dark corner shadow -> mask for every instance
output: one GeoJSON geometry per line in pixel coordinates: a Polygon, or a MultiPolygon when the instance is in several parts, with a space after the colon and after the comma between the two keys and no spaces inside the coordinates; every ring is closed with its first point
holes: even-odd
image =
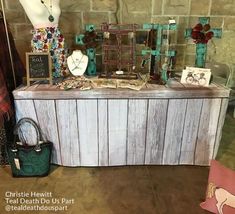
{"type": "Polygon", "coordinates": [[[5,173],[12,177],[12,174],[10,165],[1,165],[0,167],[4,173],[5,173]]]}
{"type": "MultiPolygon", "coordinates": [[[[9,165],[1,165],[0,167],[2,172],[6,174],[10,177],[14,178],[16,178],[12,176],[11,166],[9,165]]],[[[54,172],[56,171],[56,169],[60,167],[59,165],[51,164],[49,174],[46,176],[48,176],[54,172]]],[[[37,178],[35,177],[40,178],[47,177],[45,176],[41,176],[43,177],[37,176],[34,177],[37,178]]],[[[25,176],[21,177],[16,177],[19,178],[26,178],[28,177],[24,177],[25,176]]],[[[32,176],[30,176],[27,178],[32,178],[35,176],[30,177],[32,176]]]]}
{"type": "Polygon", "coordinates": [[[51,164],[50,166],[50,170],[49,175],[53,173],[55,171],[57,171],[55,170],[61,166],[55,164],[51,164]]]}

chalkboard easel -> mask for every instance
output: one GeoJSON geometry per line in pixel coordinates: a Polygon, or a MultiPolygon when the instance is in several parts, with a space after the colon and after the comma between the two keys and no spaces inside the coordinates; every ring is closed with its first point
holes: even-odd
{"type": "Polygon", "coordinates": [[[30,86],[30,82],[33,81],[42,81],[47,80],[52,86],[52,69],[51,71],[52,65],[51,58],[49,53],[37,53],[27,52],[26,55],[26,62],[27,80],[27,86],[30,86]]]}

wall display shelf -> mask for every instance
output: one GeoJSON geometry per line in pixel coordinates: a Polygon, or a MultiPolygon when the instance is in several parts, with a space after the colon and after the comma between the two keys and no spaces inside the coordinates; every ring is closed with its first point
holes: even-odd
{"type": "MultiPolygon", "coordinates": [[[[54,145],[52,163],[64,166],[106,166],[129,165],[176,165],[180,164],[201,165],[209,165],[210,161],[216,154],[218,149],[227,108],[230,89],[213,83],[208,87],[202,87],[182,84],[177,80],[172,80],[166,85],[159,85],[147,84],[145,88],[138,92],[126,89],[95,89],[87,91],[72,90],[68,91],[62,91],[55,86],[36,84],[28,87],[24,86],[17,89],[13,92],[15,101],[17,119],[24,117],[29,117],[37,121],[48,140],[52,141],[54,145]]],[[[27,140],[33,139],[34,132],[29,127],[24,127],[27,140]]]]}

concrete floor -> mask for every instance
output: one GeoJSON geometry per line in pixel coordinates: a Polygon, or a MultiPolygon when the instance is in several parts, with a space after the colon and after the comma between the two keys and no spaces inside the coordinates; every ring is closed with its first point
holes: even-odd
{"type": "MultiPolygon", "coordinates": [[[[95,168],[71,168],[52,166],[52,170],[49,176],[44,178],[12,178],[10,168],[6,167],[0,167],[0,214],[9,213],[17,214],[26,213],[57,213],[80,214],[185,214],[204,214],[208,212],[202,210],[199,205],[204,198],[207,185],[207,180],[209,171],[209,167],[181,166],[143,166],[95,168]],[[16,206],[29,204],[27,205],[50,206],[66,210],[57,212],[49,211],[5,211],[5,205],[14,205],[14,202],[16,206]],[[37,197],[38,202],[27,196],[27,194],[46,193],[48,197],[44,196],[37,197]],[[17,197],[23,201],[16,201],[16,197],[12,194],[26,194],[17,197]],[[12,201],[6,201],[5,196],[8,196],[12,201]],[[48,204],[45,203],[47,199],[48,204]]],[[[218,154],[218,159],[226,165],[235,169],[235,119],[232,118],[232,112],[227,114],[221,145],[218,154]]]]}

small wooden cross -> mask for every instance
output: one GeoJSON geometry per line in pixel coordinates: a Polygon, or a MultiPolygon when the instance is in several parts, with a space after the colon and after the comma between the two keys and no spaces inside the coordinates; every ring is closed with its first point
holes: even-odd
{"type": "Polygon", "coordinates": [[[196,55],[195,66],[198,67],[204,68],[205,67],[207,48],[207,41],[213,37],[217,38],[221,38],[222,34],[222,29],[220,28],[213,28],[211,29],[209,24],[210,18],[208,17],[199,17],[199,22],[193,29],[191,28],[186,29],[185,34],[185,38],[193,38],[195,43],[196,43],[196,55]],[[209,30],[208,28],[209,26],[209,30]]]}

